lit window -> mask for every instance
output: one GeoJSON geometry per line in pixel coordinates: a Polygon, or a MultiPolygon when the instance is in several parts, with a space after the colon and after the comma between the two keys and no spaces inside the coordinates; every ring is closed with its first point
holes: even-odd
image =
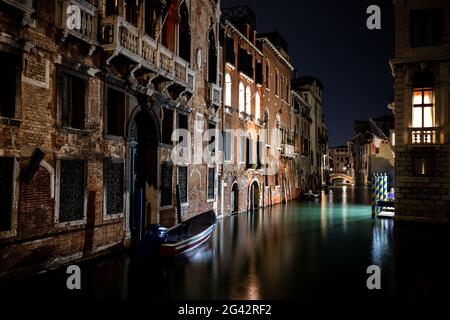
{"type": "Polygon", "coordinates": [[[247,114],[251,114],[251,90],[249,86],[247,86],[246,91],[246,112],[247,114]]]}
{"type": "Polygon", "coordinates": [[[230,75],[227,73],[226,72],[225,79],[225,105],[227,106],[231,106],[231,101],[232,91],[231,93],[232,87],[232,83],[230,75]]]}
{"type": "Polygon", "coordinates": [[[256,120],[260,120],[260,110],[261,106],[260,95],[258,91],[255,96],[255,116],[256,120]]]}
{"type": "Polygon", "coordinates": [[[433,91],[429,89],[415,89],[413,93],[413,105],[412,120],[414,128],[427,128],[434,127],[434,110],[433,95],[433,91]]]}
{"type": "Polygon", "coordinates": [[[239,111],[241,112],[245,112],[245,88],[243,82],[240,82],[239,85],[239,111]]]}

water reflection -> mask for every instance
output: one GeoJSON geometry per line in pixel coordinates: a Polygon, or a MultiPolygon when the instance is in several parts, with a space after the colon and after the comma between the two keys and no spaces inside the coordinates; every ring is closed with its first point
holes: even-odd
{"type": "Polygon", "coordinates": [[[370,195],[366,189],[336,187],[316,202],[295,202],[255,212],[227,217],[219,221],[211,241],[199,250],[184,258],[169,262],[154,260],[137,262],[124,253],[82,264],[84,290],[75,293],[65,290],[66,274],[61,271],[13,284],[6,292],[22,297],[24,293],[34,296],[49,296],[60,297],[77,295],[83,297],[127,299],[303,299],[307,300],[342,297],[355,299],[367,297],[373,299],[365,285],[367,277],[366,270],[369,265],[376,264],[382,268],[383,297],[412,298],[427,296],[449,284],[448,269],[450,265],[442,257],[448,250],[449,237],[447,231],[437,232],[421,227],[419,229],[394,225],[392,220],[371,220],[370,195]],[[46,288],[48,292],[43,293],[41,288],[46,288]]]}

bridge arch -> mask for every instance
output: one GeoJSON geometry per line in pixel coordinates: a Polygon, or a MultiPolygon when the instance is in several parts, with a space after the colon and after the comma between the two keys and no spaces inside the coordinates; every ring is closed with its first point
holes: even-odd
{"type": "Polygon", "coordinates": [[[344,173],[334,173],[330,175],[330,182],[332,182],[336,180],[341,179],[345,181],[347,181],[351,184],[354,184],[354,177],[348,175],[344,173]]]}

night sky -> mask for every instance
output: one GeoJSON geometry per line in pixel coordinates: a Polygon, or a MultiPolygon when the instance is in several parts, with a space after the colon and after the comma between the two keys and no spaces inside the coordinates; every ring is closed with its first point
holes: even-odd
{"type": "Polygon", "coordinates": [[[391,0],[250,0],[221,0],[221,7],[227,7],[247,4],[256,12],[257,32],[279,31],[289,44],[289,53],[300,75],[310,75],[318,77],[324,83],[324,106],[331,147],[342,144],[353,136],[353,121],[366,119],[390,113],[386,106],[393,100],[393,83],[388,60],[394,57],[394,6],[391,0]],[[366,21],[369,16],[366,12],[367,7],[373,4],[380,6],[382,19],[382,30],[367,30],[366,21]]]}

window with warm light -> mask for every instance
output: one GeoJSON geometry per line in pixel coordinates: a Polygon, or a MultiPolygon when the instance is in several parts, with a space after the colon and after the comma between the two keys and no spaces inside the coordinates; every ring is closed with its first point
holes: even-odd
{"type": "Polygon", "coordinates": [[[231,76],[227,73],[226,72],[225,79],[225,105],[227,106],[231,106],[231,100],[232,94],[231,89],[232,91],[232,85],[231,76]]]}
{"type": "Polygon", "coordinates": [[[239,84],[239,112],[245,112],[245,87],[242,81],[239,84]]]}
{"type": "Polygon", "coordinates": [[[435,123],[434,114],[435,113],[434,106],[434,97],[432,89],[414,89],[413,94],[413,103],[412,120],[412,124],[413,128],[429,128],[434,127],[435,123]]]}

